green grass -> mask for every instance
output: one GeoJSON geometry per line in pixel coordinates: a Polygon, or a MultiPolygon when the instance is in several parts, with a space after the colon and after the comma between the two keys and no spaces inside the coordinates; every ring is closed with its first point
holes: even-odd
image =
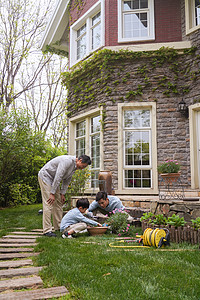
{"type": "MultiPolygon", "coordinates": [[[[62,239],[59,233],[57,238],[52,238],[42,237],[38,239],[39,245],[34,249],[41,252],[39,256],[34,257],[34,265],[47,266],[40,273],[46,287],[61,285],[65,285],[71,293],[67,296],[60,299],[101,300],[108,300],[112,299],[119,300],[161,299],[168,300],[200,300],[200,253],[198,249],[198,245],[193,246],[186,244],[177,245],[173,243],[171,246],[164,249],[144,248],[130,248],[129,251],[125,248],[111,248],[108,244],[113,243],[116,245],[134,245],[116,242],[113,235],[107,234],[101,237],[90,237],[87,233],[79,235],[76,239],[62,239]],[[171,250],[175,249],[175,251],[168,251],[167,249],[171,250]]],[[[0,224],[2,231],[7,231],[6,227],[25,227],[28,229],[41,228],[41,223],[42,217],[37,214],[40,206],[28,206],[19,208],[0,210],[0,224]],[[12,221],[13,218],[18,219],[17,223],[12,221]]],[[[141,233],[141,228],[135,228],[132,231],[141,233]]]]}

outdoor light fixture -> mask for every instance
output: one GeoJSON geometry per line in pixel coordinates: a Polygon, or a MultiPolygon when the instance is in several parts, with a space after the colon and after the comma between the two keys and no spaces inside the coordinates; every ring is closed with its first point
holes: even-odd
{"type": "Polygon", "coordinates": [[[181,114],[187,118],[188,118],[188,108],[186,104],[183,99],[182,99],[179,104],[178,106],[178,110],[181,114]]]}

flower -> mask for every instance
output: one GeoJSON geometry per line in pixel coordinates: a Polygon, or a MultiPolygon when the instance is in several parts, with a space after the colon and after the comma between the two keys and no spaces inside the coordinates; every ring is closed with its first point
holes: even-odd
{"type": "Polygon", "coordinates": [[[176,161],[178,160],[168,160],[162,163],[163,164],[158,165],[158,169],[157,167],[159,173],[178,173],[180,169],[180,164],[176,161]]]}

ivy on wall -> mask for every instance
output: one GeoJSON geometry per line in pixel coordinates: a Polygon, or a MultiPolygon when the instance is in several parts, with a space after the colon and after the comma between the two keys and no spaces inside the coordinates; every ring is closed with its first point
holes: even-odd
{"type": "MultiPolygon", "coordinates": [[[[145,91],[150,88],[151,92],[160,91],[168,98],[172,94],[182,95],[189,92],[192,86],[192,83],[196,80],[200,73],[200,69],[196,67],[200,61],[200,55],[195,55],[196,49],[194,47],[181,52],[181,53],[174,49],[163,47],[156,51],[150,51],[136,52],[125,50],[116,51],[105,49],[98,51],[86,60],[78,63],[72,68],[70,72],[64,72],[62,75],[64,85],[69,91],[69,95],[67,100],[68,106],[68,113],[70,115],[95,101],[98,93],[109,97],[109,100],[116,101],[113,95],[117,94],[120,101],[131,101],[138,97],[142,96],[145,91]],[[136,78],[138,83],[134,90],[127,88],[128,83],[132,81],[136,78]],[[127,72],[127,68],[132,63],[135,72],[127,72]],[[120,87],[124,86],[126,91],[125,94],[118,89],[118,85],[120,87]],[[162,68],[161,75],[157,71],[162,68]],[[163,72],[166,67],[167,71],[163,72]],[[191,57],[193,62],[191,65],[191,57]]],[[[133,88],[133,83],[129,85],[133,88]]],[[[104,103],[100,103],[102,106],[104,103]]]]}

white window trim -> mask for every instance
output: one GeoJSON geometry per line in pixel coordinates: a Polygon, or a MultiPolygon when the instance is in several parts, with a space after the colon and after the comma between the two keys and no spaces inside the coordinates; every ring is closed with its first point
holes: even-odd
{"type": "MultiPolygon", "coordinates": [[[[90,135],[90,123],[89,119],[95,116],[100,115],[101,122],[103,119],[103,107],[101,107],[89,111],[89,112],[84,113],[69,119],[69,150],[68,148],[69,155],[71,155],[75,156],[76,154],[76,146],[75,142],[76,134],[76,123],[86,120],[86,131],[85,150],[85,154],[90,156],[91,155],[90,150],[91,152],[90,135]]],[[[100,170],[104,170],[104,163],[103,165],[104,159],[103,136],[103,132],[104,131],[100,130],[100,170]]],[[[85,193],[86,192],[90,193],[95,191],[97,193],[98,189],[89,188],[91,189],[86,189],[85,193]]]]}
{"type": "Polygon", "coordinates": [[[197,116],[196,116],[198,111],[199,113],[200,109],[200,103],[199,103],[189,106],[189,118],[190,138],[190,151],[191,171],[191,188],[194,189],[198,189],[200,188],[199,185],[198,170],[197,165],[198,157],[197,138],[196,134],[197,134],[196,120],[197,116]]]}
{"type": "Polygon", "coordinates": [[[197,26],[193,24],[194,19],[194,6],[192,5],[193,7],[191,7],[191,0],[185,0],[185,17],[186,31],[186,35],[188,35],[200,29],[200,25],[197,25],[197,26]]]}
{"type": "Polygon", "coordinates": [[[129,38],[123,38],[123,17],[122,0],[118,0],[118,43],[130,42],[139,41],[155,40],[155,31],[154,12],[154,0],[148,0],[149,12],[149,36],[147,37],[129,38]]]}
{"type": "Polygon", "coordinates": [[[71,67],[78,62],[85,58],[91,53],[95,51],[105,45],[105,0],[100,0],[94,5],[80,18],[70,27],[70,67],[71,67]],[[99,47],[95,49],[91,50],[92,46],[91,35],[89,28],[90,29],[91,22],[91,18],[95,16],[98,12],[101,12],[101,42],[99,47]],[[86,55],[82,58],[78,60],[77,59],[77,44],[76,46],[77,31],[82,25],[86,24],[86,55]]]}
{"type": "Polygon", "coordinates": [[[118,160],[118,190],[115,192],[118,194],[130,194],[130,192],[133,194],[157,194],[158,192],[158,183],[157,160],[157,144],[156,135],[157,137],[156,130],[156,103],[154,102],[138,102],[134,103],[122,103],[118,104],[118,160]],[[124,109],[132,109],[135,108],[140,109],[138,108],[144,109],[149,108],[151,112],[151,128],[152,132],[151,143],[151,154],[152,152],[151,160],[153,161],[152,166],[152,187],[150,188],[143,188],[145,189],[139,188],[140,189],[132,188],[124,188],[123,185],[123,169],[124,171],[123,162],[124,158],[123,147],[124,140],[123,139],[123,113],[124,109]]]}

